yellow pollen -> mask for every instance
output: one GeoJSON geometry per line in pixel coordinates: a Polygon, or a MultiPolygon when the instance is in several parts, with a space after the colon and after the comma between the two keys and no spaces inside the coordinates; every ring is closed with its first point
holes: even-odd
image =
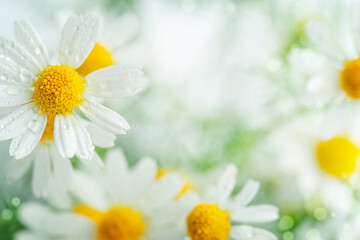
{"type": "Polygon", "coordinates": [[[175,198],[176,200],[181,198],[186,192],[192,189],[194,189],[188,177],[183,173],[182,172],[175,169],[169,168],[160,168],[157,173],[156,178],[157,179],[159,179],[170,173],[175,172],[179,172],[181,176],[185,182],[183,187],[180,192],[179,192],[175,198]]]}
{"type": "Polygon", "coordinates": [[[317,149],[317,159],[320,166],[324,171],[336,177],[342,178],[346,178],[353,173],[356,167],[357,161],[360,155],[360,150],[348,139],[344,137],[336,137],[327,141],[323,141],[318,144],[317,149]]]}
{"type": "Polygon", "coordinates": [[[77,106],[83,102],[83,93],[85,89],[85,82],[76,71],[72,68],[67,66],[61,65],[54,65],[46,68],[39,75],[35,85],[35,101],[41,108],[44,111],[49,115],[58,114],[68,114],[72,112],[77,106]]]}
{"type": "Polygon", "coordinates": [[[89,206],[85,205],[80,205],[74,209],[74,212],[83,215],[87,217],[93,221],[98,225],[97,234],[99,240],[140,240],[143,235],[145,231],[146,226],[141,214],[128,207],[117,206],[103,213],[94,209],[89,206]]]}
{"type": "Polygon", "coordinates": [[[197,205],[187,217],[187,235],[193,240],[227,240],[231,226],[230,225],[230,219],[229,214],[225,211],[221,209],[216,205],[207,203],[203,203],[197,205]]]}
{"type": "Polygon", "coordinates": [[[342,90],[347,94],[347,96],[353,99],[360,99],[360,58],[354,60],[352,60],[345,63],[344,68],[341,73],[340,81],[342,90]]]}
{"type": "Polygon", "coordinates": [[[114,64],[111,53],[102,45],[98,43],[97,42],[87,58],[83,63],[77,70],[77,71],[80,75],[85,76],[99,69],[110,66],[114,64]]]}
{"type": "Polygon", "coordinates": [[[52,114],[48,114],[47,117],[47,121],[45,129],[41,138],[40,142],[44,144],[52,143],[54,138],[54,134],[53,136],[54,130],[54,124],[55,116],[57,115],[52,114]]]}

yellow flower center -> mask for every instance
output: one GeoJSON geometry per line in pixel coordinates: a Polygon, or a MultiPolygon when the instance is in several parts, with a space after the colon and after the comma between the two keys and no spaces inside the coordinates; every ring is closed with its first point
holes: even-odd
{"type": "Polygon", "coordinates": [[[185,182],[184,186],[183,187],[180,191],[175,198],[175,199],[179,199],[188,191],[192,189],[194,189],[191,183],[190,182],[189,178],[183,173],[182,172],[175,169],[169,168],[160,168],[157,173],[156,178],[157,179],[159,179],[170,173],[177,172],[179,172],[185,182]]]}
{"type": "Polygon", "coordinates": [[[114,63],[111,53],[102,45],[98,43],[97,42],[87,58],[83,63],[77,70],[77,71],[80,75],[85,76],[99,69],[113,65],[114,63]]]}
{"type": "Polygon", "coordinates": [[[229,214],[225,211],[221,209],[216,205],[207,203],[203,203],[197,205],[187,217],[187,233],[189,237],[193,240],[227,240],[231,226],[230,225],[230,219],[229,214]]]}
{"type": "Polygon", "coordinates": [[[336,177],[343,178],[347,177],[354,172],[358,159],[360,155],[360,151],[349,139],[342,137],[336,137],[327,141],[323,141],[318,144],[317,149],[317,159],[321,168],[326,172],[336,177]]]}
{"type": "Polygon", "coordinates": [[[74,212],[85,216],[94,221],[98,226],[96,234],[97,234],[99,240],[139,240],[143,235],[145,231],[146,226],[141,214],[133,209],[126,207],[118,206],[111,209],[104,213],[96,210],[86,205],[80,205],[74,209],[74,212]]]}
{"type": "Polygon", "coordinates": [[[54,134],[54,124],[55,116],[57,115],[52,114],[48,114],[47,117],[47,121],[46,126],[40,141],[43,144],[45,144],[52,143],[54,138],[53,132],[54,134]]]}
{"type": "Polygon", "coordinates": [[[46,68],[39,75],[35,85],[35,101],[41,108],[44,111],[48,114],[68,114],[72,112],[78,105],[82,103],[83,99],[83,93],[85,89],[85,82],[76,71],[72,68],[67,66],[61,65],[54,65],[46,68]]]}
{"type": "Polygon", "coordinates": [[[341,73],[340,81],[342,90],[347,94],[347,96],[353,99],[360,99],[360,58],[354,60],[346,62],[344,68],[341,73]]]}

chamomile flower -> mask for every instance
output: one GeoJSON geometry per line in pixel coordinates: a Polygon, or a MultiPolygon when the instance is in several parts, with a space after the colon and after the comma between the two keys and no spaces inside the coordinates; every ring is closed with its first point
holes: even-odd
{"type": "Polygon", "coordinates": [[[295,88],[300,88],[304,90],[301,100],[304,104],[313,108],[322,107],[326,107],[330,110],[326,113],[323,128],[323,138],[329,139],[335,136],[338,131],[352,112],[357,111],[360,97],[360,53],[358,49],[359,43],[359,28],[358,26],[360,14],[360,6],[358,2],[354,1],[341,1],[341,5],[336,9],[339,16],[333,24],[318,20],[309,20],[306,25],[306,33],[309,39],[313,44],[316,51],[308,49],[294,49],[289,56],[289,61],[293,72],[291,77],[295,83],[295,88]]]}
{"type": "MultiPolygon", "coordinates": [[[[171,225],[166,214],[161,215],[157,211],[168,204],[173,203],[176,196],[182,189],[184,183],[181,176],[175,173],[170,173],[158,180],[156,178],[157,168],[154,160],[147,158],[142,159],[134,168],[130,169],[122,152],[115,150],[109,152],[105,160],[104,167],[99,171],[94,172],[83,170],[75,173],[75,181],[74,200],[63,203],[62,210],[53,213],[46,207],[36,204],[25,204],[20,211],[20,218],[27,228],[25,232],[19,233],[19,239],[24,235],[32,236],[36,239],[97,239],[102,240],[125,239],[168,239],[173,233],[166,227],[171,225]],[[33,219],[30,223],[29,219],[33,219]]],[[[63,198],[63,193],[57,191],[59,195],[58,199],[63,198]]]]}
{"type": "Polygon", "coordinates": [[[98,98],[119,98],[134,95],[143,89],[143,82],[140,77],[142,73],[140,66],[124,66],[116,65],[100,69],[84,77],[80,76],[76,70],[85,60],[95,45],[98,28],[98,19],[91,16],[84,17],[80,16],[73,16],[68,19],[62,31],[59,52],[59,62],[55,65],[50,64],[47,51],[38,35],[29,22],[21,21],[16,23],[14,28],[17,42],[13,42],[4,38],[0,38],[0,54],[5,59],[1,62],[0,75],[0,107],[19,106],[16,110],[0,120],[0,140],[12,139],[10,146],[10,155],[17,159],[21,159],[27,156],[34,150],[45,134],[50,133],[46,140],[54,141],[58,152],[64,158],[70,158],[75,155],[84,160],[91,160],[94,154],[94,145],[89,133],[86,129],[82,119],[74,111],[78,109],[92,122],[108,132],[114,134],[125,134],[130,128],[126,120],[114,111],[89,99],[98,98]]]}
{"type": "Polygon", "coordinates": [[[291,121],[279,129],[275,131],[264,140],[255,151],[258,152],[256,161],[266,162],[271,164],[273,168],[271,172],[275,178],[282,174],[290,175],[294,182],[293,189],[299,189],[302,196],[303,200],[333,211],[348,211],[352,207],[353,195],[352,188],[358,176],[358,162],[360,155],[359,127],[358,126],[359,116],[353,116],[352,121],[347,121],[347,127],[338,132],[337,135],[329,139],[322,139],[319,129],[322,124],[322,115],[318,113],[316,114],[308,114],[291,121]]]}
{"type": "MultiPolygon", "coordinates": [[[[183,216],[177,218],[184,219],[179,225],[184,237],[191,240],[202,240],[213,239],[222,240],[233,239],[237,240],[256,239],[277,239],[275,235],[266,230],[241,223],[259,223],[272,221],[278,219],[278,209],[274,206],[265,204],[261,205],[248,206],[258,192],[259,187],[259,183],[252,180],[248,181],[240,192],[233,198],[229,197],[233,192],[236,182],[237,168],[230,164],[226,168],[215,185],[211,187],[206,191],[203,199],[193,193],[189,193],[179,200],[178,207],[178,212],[182,212],[183,216]]],[[[165,209],[165,211],[170,211],[170,209],[165,209]]],[[[175,209],[173,212],[177,212],[175,209]]]]}

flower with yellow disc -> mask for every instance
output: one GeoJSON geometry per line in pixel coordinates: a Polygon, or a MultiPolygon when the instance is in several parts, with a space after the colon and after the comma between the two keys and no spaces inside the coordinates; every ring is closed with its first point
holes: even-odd
{"type": "MultiPolygon", "coordinates": [[[[131,96],[136,94],[144,88],[144,82],[141,77],[142,73],[140,66],[129,66],[115,65],[99,69],[85,76],[81,76],[76,70],[87,58],[95,45],[98,31],[98,19],[91,16],[71,16],[64,25],[61,35],[59,54],[59,61],[54,64],[50,63],[48,53],[41,39],[30,23],[23,21],[15,22],[14,29],[17,42],[0,37],[0,107],[17,107],[17,109],[0,120],[0,140],[12,139],[9,150],[10,154],[17,160],[21,159],[27,163],[23,166],[29,166],[32,162],[27,157],[40,144],[47,145],[54,143],[58,155],[57,159],[71,158],[75,155],[84,162],[92,161],[94,154],[94,144],[97,140],[93,136],[101,131],[100,137],[108,137],[111,142],[114,134],[124,134],[131,128],[126,120],[117,113],[95,101],[95,99],[110,99],[131,96]],[[90,120],[90,124],[76,113],[79,110],[90,120]]],[[[55,172],[58,166],[68,172],[71,167],[70,163],[63,164],[49,163],[48,150],[41,150],[38,159],[42,159],[42,163],[35,163],[34,173],[42,172],[49,173],[52,164],[55,172]],[[36,166],[40,167],[37,171],[36,166]]],[[[46,181],[50,176],[46,174],[41,176],[39,182],[46,181]]],[[[42,195],[44,191],[42,190],[36,195],[42,195]]],[[[20,165],[15,162],[13,166],[20,165]]],[[[17,175],[23,175],[20,171],[17,175]]],[[[58,160],[65,162],[69,160],[58,160]]],[[[21,171],[26,171],[25,167],[21,171]]]]}

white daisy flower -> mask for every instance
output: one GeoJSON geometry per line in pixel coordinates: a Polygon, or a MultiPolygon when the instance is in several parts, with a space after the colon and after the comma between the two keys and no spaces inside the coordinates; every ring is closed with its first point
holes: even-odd
{"type": "Polygon", "coordinates": [[[308,37],[315,47],[317,52],[307,49],[293,49],[289,56],[289,60],[292,72],[290,76],[293,80],[295,88],[303,90],[301,100],[305,105],[313,107],[329,107],[329,111],[326,114],[323,129],[322,138],[327,139],[334,137],[351,113],[358,110],[360,95],[360,68],[359,33],[360,4],[354,1],[349,5],[349,1],[341,1],[341,7],[338,7],[337,12],[339,16],[335,24],[328,24],[324,21],[316,20],[309,20],[306,26],[306,32],[308,37]]]}
{"type": "Polygon", "coordinates": [[[143,89],[144,84],[140,77],[142,73],[140,66],[124,66],[116,65],[100,69],[84,77],[80,76],[76,70],[88,56],[95,44],[98,28],[98,19],[91,16],[84,17],[80,16],[72,16],[67,21],[62,31],[59,53],[59,63],[54,65],[50,64],[47,51],[38,35],[30,23],[23,21],[15,23],[14,29],[17,42],[13,42],[4,38],[0,38],[0,54],[2,58],[0,66],[0,107],[19,106],[16,110],[0,120],[0,140],[12,139],[10,146],[10,155],[17,159],[22,159],[30,154],[39,143],[54,142],[59,153],[63,158],[70,158],[75,155],[85,161],[92,160],[94,153],[94,142],[85,126],[83,119],[74,113],[78,108],[91,122],[97,125],[109,134],[124,134],[131,128],[124,118],[110,109],[98,103],[93,102],[88,98],[93,97],[109,99],[134,95],[143,89]]]}
{"type": "MultiPolygon", "coordinates": [[[[62,207],[67,209],[54,212],[45,207],[38,204],[24,204],[20,211],[20,219],[27,228],[24,232],[18,234],[18,239],[24,236],[31,236],[35,239],[88,239],[110,240],[117,239],[151,239],[164,240],[174,235],[167,227],[175,224],[168,221],[167,214],[159,215],[158,210],[171,203],[183,187],[184,183],[181,176],[175,173],[170,173],[158,180],[156,178],[157,169],[155,161],[149,158],[143,158],[132,170],[127,166],[127,162],[121,151],[113,150],[106,156],[104,168],[95,172],[79,171],[75,173],[75,189],[74,193],[76,201],[62,201],[62,207]]],[[[63,199],[64,192],[53,192],[54,199],[63,199]]]]}
{"type": "Polygon", "coordinates": [[[340,212],[349,211],[353,203],[353,193],[352,187],[357,184],[359,173],[358,166],[358,162],[360,155],[360,143],[358,123],[360,117],[354,115],[352,121],[347,121],[347,127],[338,132],[336,136],[326,140],[322,139],[319,129],[323,123],[321,114],[308,114],[291,121],[274,132],[261,142],[255,150],[257,152],[255,160],[256,164],[266,167],[261,171],[258,167],[259,175],[268,175],[267,179],[277,179],[284,174],[290,176],[294,180],[293,189],[297,189],[301,194],[301,199],[314,204],[315,207],[324,207],[332,211],[338,211],[340,212]],[[266,168],[269,163],[273,166],[272,171],[266,168]]]}
{"type": "Polygon", "coordinates": [[[226,168],[215,185],[211,187],[206,191],[203,199],[193,193],[189,193],[179,200],[178,204],[162,210],[168,212],[172,211],[174,213],[178,212],[177,219],[184,219],[184,222],[178,221],[180,231],[184,238],[187,234],[187,239],[196,240],[205,240],[212,239],[223,240],[232,239],[239,240],[256,239],[260,240],[270,239],[268,240],[277,239],[275,235],[266,230],[241,223],[259,223],[272,221],[278,219],[278,208],[274,206],[265,204],[252,206],[248,206],[257,193],[260,186],[258,182],[251,180],[247,182],[241,191],[232,198],[230,196],[234,189],[236,182],[237,169],[234,165],[230,164],[226,168]]]}

